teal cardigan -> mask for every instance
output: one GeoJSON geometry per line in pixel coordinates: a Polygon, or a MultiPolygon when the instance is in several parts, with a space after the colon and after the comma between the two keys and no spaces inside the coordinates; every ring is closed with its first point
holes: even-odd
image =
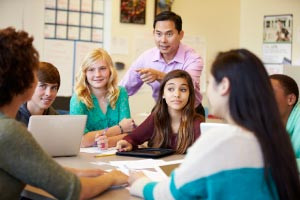
{"type": "Polygon", "coordinates": [[[298,102],[294,107],[292,111],[289,116],[286,128],[289,134],[294,151],[297,159],[297,161],[299,172],[300,170],[300,102],[298,102]]]}
{"type": "Polygon", "coordinates": [[[88,109],[86,105],[81,101],[80,101],[75,93],[73,94],[71,99],[70,102],[70,114],[72,115],[83,114],[88,116],[87,121],[87,123],[85,129],[85,134],[91,131],[101,130],[110,127],[117,125],[122,119],[127,118],[131,118],[127,92],[126,92],[125,88],[121,87],[119,87],[120,92],[116,105],[115,109],[113,109],[108,103],[107,108],[107,112],[104,114],[101,109],[99,105],[96,97],[92,93],[92,99],[94,107],[92,109],[88,109]]]}

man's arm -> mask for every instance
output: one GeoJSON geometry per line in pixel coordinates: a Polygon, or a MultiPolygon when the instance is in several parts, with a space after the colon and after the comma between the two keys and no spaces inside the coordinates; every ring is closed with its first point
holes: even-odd
{"type": "Polygon", "coordinates": [[[152,68],[139,68],[141,69],[137,69],[136,72],[138,72],[142,81],[149,84],[150,83],[154,82],[155,81],[159,81],[159,82],[163,79],[166,74],[167,73],[162,72],[158,70],[156,70],[152,68]]]}
{"type": "Polygon", "coordinates": [[[126,90],[128,94],[128,96],[131,96],[135,94],[140,88],[143,84],[143,82],[140,78],[140,76],[138,72],[136,72],[137,67],[142,65],[138,61],[138,60],[133,63],[133,64],[128,70],[120,82],[119,85],[124,87],[126,90]]]}

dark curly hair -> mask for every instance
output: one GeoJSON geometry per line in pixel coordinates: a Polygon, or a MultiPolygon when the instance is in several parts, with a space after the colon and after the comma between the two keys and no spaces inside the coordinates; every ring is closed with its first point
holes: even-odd
{"type": "Polygon", "coordinates": [[[33,46],[33,37],[31,37],[24,31],[16,31],[13,27],[9,27],[4,29],[0,29],[0,106],[6,105],[11,102],[14,96],[24,93],[31,85],[34,81],[34,70],[38,70],[39,56],[37,50],[33,46]]]}

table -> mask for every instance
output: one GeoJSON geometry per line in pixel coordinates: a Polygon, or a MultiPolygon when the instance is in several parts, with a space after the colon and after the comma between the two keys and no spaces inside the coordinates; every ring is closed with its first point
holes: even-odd
{"type": "MultiPolygon", "coordinates": [[[[60,157],[54,158],[57,162],[63,166],[69,167],[80,168],[82,169],[87,168],[100,168],[105,170],[114,169],[114,166],[109,165],[109,161],[117,161],[136,160],[140,160],[144,158],[120,156],[112,155],[114,156],[99,157],[95,158],[94,155],[96,154],[83,153],[79,153],[79,155],[75,157],[60,157]],[[107,165],[103,165],[99,166],[89,162],[94,162],[99,161],[107,163],[107,165]]],[[[128,190],[124,188],[118,188],[116,189],[110,189],[101,194],[94,199],[109,200],[113,199],[132,200],[137,200],[141,198],[135,197],[130,195],[128,190]]],[[[26,186],[25,191],[24,189],[23,195],[30,198],[31,197],[38,200],[44,200],[55,199],[51,195],[39,189],[35,188],[31,186],[26,186]]],[[[176,155],[178,154],[160,158],[166,161],[179,160],[184,158],[184,155],[176,155]]]]}

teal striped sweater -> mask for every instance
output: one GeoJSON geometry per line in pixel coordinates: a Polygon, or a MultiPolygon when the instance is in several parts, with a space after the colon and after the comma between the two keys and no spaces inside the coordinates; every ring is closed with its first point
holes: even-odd
{"type": "Polygon", "coordinates": [[[271,193],[264,177],[263,157],[259,143],[252,133],[236,126],[228,125],[228,126],[209,130],[201,135],[201,137],[197,140],[193,146],[189,148],[185,159],[181,166],[174,171],[169,179],[161,182],[150,182],[149,179],[143,178],[134,182],[130,189],[131,194],[143,197],[146,199],[210,199],[224,200],[229,199],[262,199],[266,200],[271,199],[278,199],[277,191],[273,181],[271,179],[271,187],[273,192],[271,193]]]}

